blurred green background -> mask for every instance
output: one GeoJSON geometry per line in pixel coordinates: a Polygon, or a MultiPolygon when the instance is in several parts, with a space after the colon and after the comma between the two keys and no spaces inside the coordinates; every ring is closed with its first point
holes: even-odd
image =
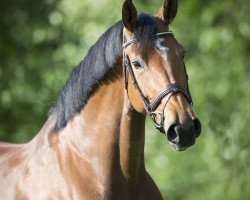
{"type": "MultiPolygon", "coordinates": [[[[250,136],[249,132],[250,122],[250,68],[249,64],[250,50],[250,0],[224,0],[220,1],[202,0],[180,0],[178,14],[171,27],[177,39],[184,47],[187,52],[185,60],[190,80],[190,87],[194,101],[194,110],[202,123],[202,134],[195,145],[190,149],[180,153],[171,150],[164,137],[156,131],[149,119],[147,124],[146,147],[146,164],[147,168],[159,187],[165,199],[178,200],[248,200],[250,196],[250,136]]],[[[122,0],[42,0],[38,1],[28,0],[0,0],[0,140],[22,143],[30,140],[42,126],[46,119],[49,109],[55,100],[59,90],[66,80],[73,67],[81,61],[89,48],[106,29],[121,19],[122,0]]],[[[163,0],[134,0],[139,12],[155,14],[163,0]]]]}

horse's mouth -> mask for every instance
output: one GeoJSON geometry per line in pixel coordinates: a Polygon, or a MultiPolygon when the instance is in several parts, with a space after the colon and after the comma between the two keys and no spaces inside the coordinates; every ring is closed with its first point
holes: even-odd
{"type": "Polygon", "coordinates": [[[192,146],[195,144],[195,140],[192,140],[188,143],[183,144],[179,143],[175,143],[177,144],[169,142],[171,148],[176,151],[183,151],[192,146]]]}

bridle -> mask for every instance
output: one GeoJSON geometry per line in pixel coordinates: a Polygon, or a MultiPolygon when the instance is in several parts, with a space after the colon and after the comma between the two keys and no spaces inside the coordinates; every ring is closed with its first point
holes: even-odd
{"type": "MultiPolygon", "coordinates": [[[[149,102],[149,101],[143,94],[140,88],[136,79],[130,62],[128,57],[126,53],[126,49],[129,45],[133,44],[136,40],[137,39],[133,39],[129,41],[126,41],[125,35],[123,38],[123,47],[122,45],[123,51],[123,71],[125,88],[127,91],[128,84],[127,76],[126,73],[127,70],[131,78],[131,80],[134,86],[137,91],[147,113],[152,119],[156,128],[161,132],[164,133],[164,119],[165,121],[164,114],[165,108],[167,104],[170,99],[174,94],[181,93],[186,99],[189,103],[191,107],[193,103],[191,95],[189,89],[188,84],[186,89],[179,85],[174,83],[172,84],[167,85],[164,89],[159,92],[152,102],[149,102]],[[162,113],[157,112],[155,111],[161,102],[164,97],[166,97],[163,107],[162,113]],[[160,118],[160,122],[158,123],[157,124],[156,118],[157,114],[160,118]]],[[[170,35],[173,36],[173,32],[167,31],[169,32],[161,32],[156,34],[157,37],[170,35]]],[[[188,81],[188,76],[186,70],[185,68],[185,70],[186,76],[188,81]]]]}

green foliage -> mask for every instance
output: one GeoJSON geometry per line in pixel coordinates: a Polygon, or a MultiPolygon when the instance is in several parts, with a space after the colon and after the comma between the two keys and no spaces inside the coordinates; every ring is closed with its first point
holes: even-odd
{"type": "MultiPolygon", "coordinates": [[[[250,154],[250,139],[248,123],[250,123],[250,89],[250,68],[248,58],[250,51],[250,2],[243,0],[207,1],[188,0],[180,1],[178,14],[171,28],[175,33],[175,37],[187,50],[186,64],[190,80],[190,87],[194,101],[194,110],[197,116],[201,119],[203,131],[195,146],[184,152],[178,153],[171,150],[163,136],[156,133],[151,122],[147,122],[146,149],[146,166],[166,199],[187,199],[212,200],[216,199],[235,200],[247,200],[250,196],[250,154]]],[[[36,2],[29,0],[16,1],[1,1],[0,12],[0,139],[15,142],[26,142],[40,129],[47,117],[48,112],[60,88],[66,80],[71,70],[84,56],[89,48],[105,30],[121,18],[121,9],[123,1],[107,0],[87,0],[83,1],[71,0],[43,0],[36,2]]],[[[156,13],[162,0],[134,0],[138,10],[148,13],[156,13]]]]}

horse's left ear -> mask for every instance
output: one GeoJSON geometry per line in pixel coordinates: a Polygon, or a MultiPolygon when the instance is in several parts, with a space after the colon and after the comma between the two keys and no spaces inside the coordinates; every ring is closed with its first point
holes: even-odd
{"type": "Polygon", "coordinates": [[[133,0],[125,0],[124,5],[123,3],[122,16],[122,20],[125,27],[128,31],[133,32],[133,28],[134,29],[137,17],[137,11],[132,1],[133,0]]]}
{"type": "Polygon", "coordinates": [[[163,20],[167,25],[171,24],[171,23],[175,17],[177,12],[178,6],[178,0],[164,0],[164,2],[160,8],[157,14],[156,13],[156,17],[157,17],[163,20]]]}

